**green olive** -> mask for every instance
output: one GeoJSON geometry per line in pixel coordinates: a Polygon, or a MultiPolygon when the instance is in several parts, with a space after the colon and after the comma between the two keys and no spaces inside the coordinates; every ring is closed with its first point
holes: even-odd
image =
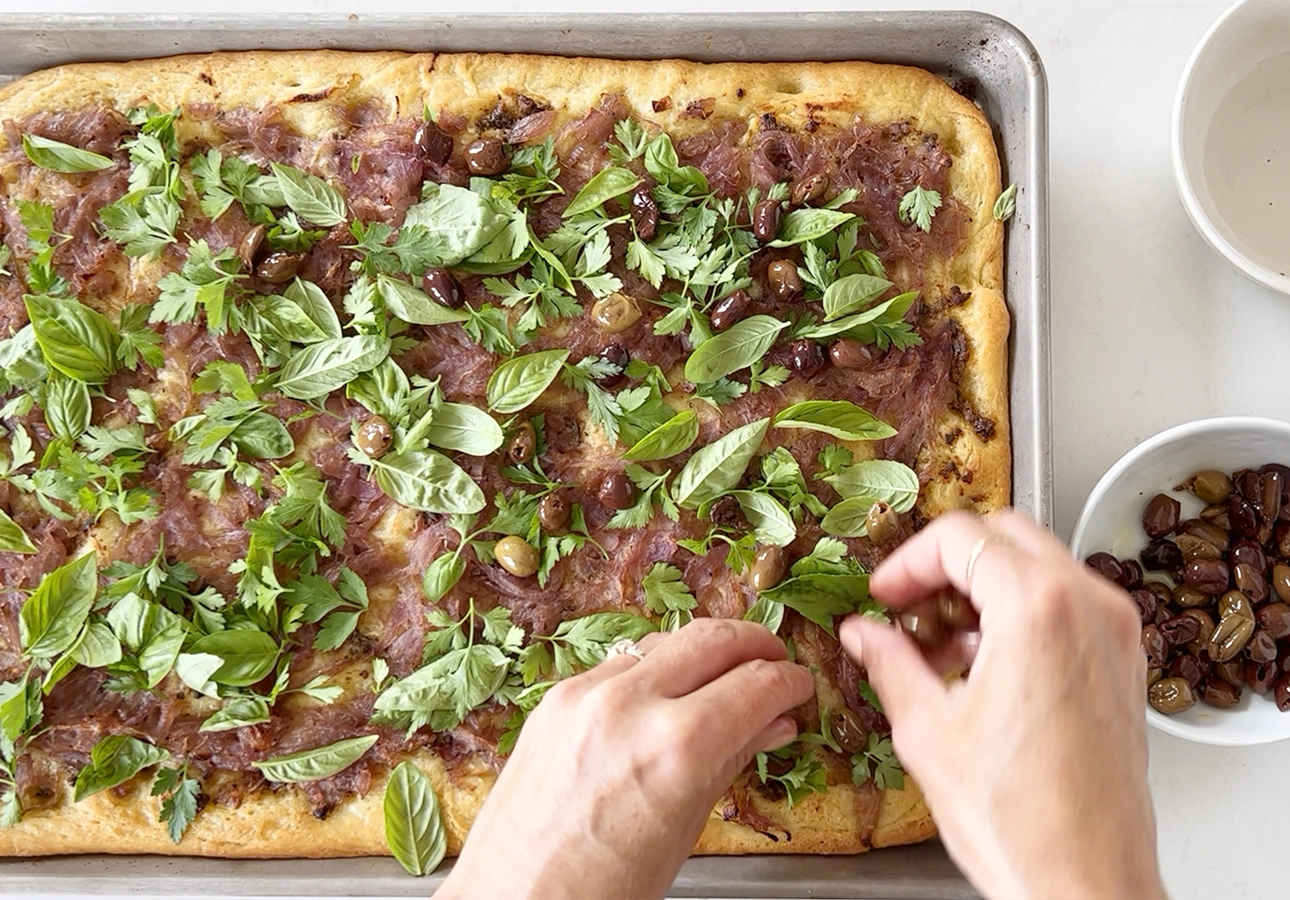
{"type": "Polygon", "coordinates": [[[354,435],[354,445],[367,456],[374,459],[383,456],[388,450],[393,440],[393,434],[390,424],[382,417],[374,415],[365,420],[357,429],[354,435]]]}
{"type": "Polygon", "coordinates": [[[534,547],[520,537],[512,535],[503,538],[497,542],[494,552],[499,565],[514,576],[527,578],[535,574],[538,570],[539,560],[538,554],[534,547]]]}
{"type": "Polygon", "coordinates": [[[593,306],[591,312],[592,319],[601,331],[611,334],[619,333],[631,327],[641,318],[641,312],[634,298],[621,292],[616,292],[597,301],[593,306]]]}
{"type": "Polygon", "coordinates": [[[1233,484],[1230,477],[1221,471],[1213,470],[1203,470],[1195,473],[1179,487],[1192,493],[1205,503],[1210,504],[1220,503],[1228,499],[1233,489],[1233,484]]]}
{"type": "Polygon", "coordinates": [[[772,546],[764,546],[758,550],[750,567],[749,574],[750,581],[754,589],[760,593],[773,587],[781,581],[787,568],[785,553],[782,547],[772,546]]]}
{"type": "Polygon", "coordinates": [[[1272,586],[1279,599],[1285,602],[1290,602],[1290,566],[1283,563],[1278,563],[1273,566],[1272,573],[1272,586]]]}
{"type": "Polygon", "coordinates": [[[897,535],[900,529],[899,516],[887,502],[880,500],[873,503],[866,516],[866,533],[870,540],[877,544],[886,543],[897,535]]]}
{"type": "Polygon", "coordinates": [[[1195,695],[1187,681],[1180,677],[1170,677],[1161,679],[1150,686],[1148,693],[1149,701],[1152,707],[1163,714],[1170,715],[1182,712],[1194,705],[1196,701],[1195,695]]]}

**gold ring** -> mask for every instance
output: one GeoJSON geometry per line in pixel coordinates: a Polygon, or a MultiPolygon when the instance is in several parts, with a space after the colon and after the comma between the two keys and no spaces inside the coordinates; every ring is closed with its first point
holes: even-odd
{"type": "Polygon", "coordinates": [[[638,660],[644,660],[643,652],[637,643],[630,639],[622,639],[613,644],[607,649],[605,659],[607,660],[619,656],[628,656],[633,657],[638,660]]]}
{"type": "Polygon", "coordinates": [[[975,567],[986,548],[992,544],[1009,544],[1010,542],[1005,536],[997,532],[991,532],[978,539],[971,549],[966,567],[964,583],[966,593],[970,594],[975,567]]]}

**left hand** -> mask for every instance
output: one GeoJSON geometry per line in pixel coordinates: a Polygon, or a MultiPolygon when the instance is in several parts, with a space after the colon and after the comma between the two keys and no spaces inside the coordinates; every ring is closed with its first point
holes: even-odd
{"type": "Polygon", "coordinates": [[[436,896],[443,898],[486,897],[662,897],[695,843],[716,801],[757,753],[790,744],[798,732],[788,712],[814,695],[814,681],[808,670],[788,661],[784,643],[761,625],[735,620],[701,618],[670,635],[652,635],[641,641],[644,657],[614,656],[593,669],[555,685],[533,713],[471,831],[459,860],[436,896]]]}

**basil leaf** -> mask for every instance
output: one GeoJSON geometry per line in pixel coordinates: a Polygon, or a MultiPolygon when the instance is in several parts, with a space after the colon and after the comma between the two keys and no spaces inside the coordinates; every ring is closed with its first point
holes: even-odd
{"type": "Polygon", "coordinates": [[[504,415],[519,412],[535,401],[556,378],[569,354],[569,350],[553,349],[515,357],[500,365],[489,378],[486,394],[490,409],[504,415]]]}
{"type": "MultiPolygon", "coordinates": [[[[28,673],[17,682],[0,683],[0,736],[12,743],[36,727],[43,717],[43,704],[40,683],[30,680],[28,673]]],[[[4,753],[0,751],[0,765],[5,761],[4,753]]],[[[0,741],[1,748],[4,741],[0,741]]]]}
{"type": "Polygon", "coordinates": [[[738,501],[741,509],[753,529],[753,533],[757,541],[762,544],[783,547],[791,543],[796,537],[796,528],[788,511],[773,497],[764,493],[748,491],[734,491],[730,494],[738,501]]]}
{"type": "Polygon", "coordinates": [[[262,680],[273,668],[281,651],[275,641],[265,632],[247,629],[237,629],[213,633],[200,638],[190,646],[189,651],[194,654],[211,654],[221,658],[224,662],[210,677],[218,684],[236,687],[248,687],[262,680]]]}
{"type": "Polygon", "coordinates": [[[427,776],[410,761],[403,761],[393,771],[386,786],[383,807],[384,830],[387,844],[396,860],[412,875],[420,876],[431,873],[442,861],[446,854],[447,840],[438,799],[427,776]]]}
{"type": "Polygon", "coordinates": [[[826,322],[831,321],[862,309],[874,301],[893,285],[886,279],[862,273],[856,273],[834,281],[825,290],[823,300],[826,322]]]}
{"type": "Polygon", "coordinates": [[[403,453],[390,453],[378,459],[365,458],[358,460],[371,466],[377,483],[386,494],[409,508],[438,513],[458,513],[469,514],[481,511],[487,503],[483,492],[467,473],[446,456],[437,452],[428,450],[403,453]]]}
{"type": "Polygon", "coordinates": [[[117,333],[107,318],[77,300],[25,294],[25,304],[37,342],[47,364],[71,378],[93,384],[102,383],[117,370],[116,359],[117,333]]]}
{"type": "Polygon", "coordinates": [[[342,338],[341,325],[335,309],[322,289],[312,282],[296,278],[283,292],[283,296],[304,313],[326,338],[342,338]]]}
{"type": "Polygon", "coordinates": [[[221,657],[210,653],[179,653],[174,664],[175,673],[185,685],[195,692],[210,697],[218,697],[217,687],[211,677],[225,664],[221,657]]]}
{"type": "Polygon", "coordinates": [[[417,225],[425,227],[428,248],[438,265],[453,266],[483,248],[507,226],[510,217],[497,213],[485,198],[468,189],[448,184],[427,183],[423,188],[423,200],[409,208],[404,220],[404,228],[417,225]]]}
{"type": "Polygon", "coordinates": [[[94,552],[88,553],[46,574],[22,607],[20,613],[21,642],[25,654],[37,659],[50,659],[67,650],[74,644],[89,614],[97,593],[97,558],[94,552]]]}
{"type": "Polygon", "coordinates": [[[906,312],[919,295],[918,291],[911,291],[891,298],[863,311],[834,321],[821,324],[802,332],[803,337],[822,339],[845,333],[867,343],[873,342],[877,338],[872,324],[881,320],[890,323],[900,321],[906,312]]]}
{"type": "Polygon", "coordinates": [[[821,519],[820,528],[828,534],[840,537],[864,537],[867,533],[867,515],[876,500],[867,496],[854,496],[840,501],[821,519]]]}
{"type": "Polygon", "coordinates": [[[1000,193],[993,206],[992,211],[993,218],[1001,222],[1006,221],[1015,213],[1017,203],[1016,199],[1018,187],[1014,182],[1000,193]]]}
{"type": "Polygon", "coordinates": [[[426,597],[431,603],[437,603],[457,584],[466,569],[466,561],[460,554],[449,552],[436,557],[427,567],[423,575],[423,590],[426,597]]]}
{"type": "Polygon", "coordinates": [[[864,608],[870,601],[868,590],[869,575],[865,574],[810,573],[794,576],[763,592],[761,596],[769,600],[789,607],[820,625],[832,635],[834,631],[833,620],[835,616],[848,614],[864,608]]]}
{"type": "Polygon", "coordinates": [[[463,310],[451,309],[435,301],[422,291],[406,282],[382,274],[377,276],[377,289],[388,310],[399,319],[412,324],[437,325],[466,321],[470,316],[463,310]]]}
{"type": "Polygon", "coordinates": [[[346,220],[346,205],[343,197],[323,179],[295,167],[273,163],[271,167],[287,206],[300,217],[316,225],[328,227],[344,224],[346,220]]]}
{"type": "Polygon", "coordinates": [[[23,529],[4,511],[0,509],[0,551],[15,552],[25,554],[33,554],[38,552],[38,548],[34,545],[23,529]]]}
{"type": "Polygon", "coordinates": [[[39,167],[62,173],[79,173],[97,171],[110,167],[115,163],[111,158],[58,141],[33,134],[22,134],[23,149],[29,160],[39,167]]]}
{"type": "Polygon", "coordinates": [[[812,400],[790,405],[775,416],[774,425],[780,428],[795,428],[824,432],[842,440],[869,441],[888,438],[896,434],[897,430],[850,401],[836,401],[812,400]]]}
{"type": "Polygon", "coordinates": [[[187,635],[187,624],[186,620],[157,603],[148,604],[150,609],[147,631],[147,641],[140,651],[138,657],[139,665],[147,677],[147,688],[155,688],[173,668],[187,635]]]}
{"type": "Polygon", "coordinates": [[[91,420],[91,402],[88,387],[84,382],[72,379],[54,370],[47,379],[44,407],[46,422],[55,436],[71,441],[79,439],[89,427],[91,420]]]}
{"type": "Polygon", "coordinates": [[[749,317],[738,322],[727,330],[714,335],[700,344],[687,360],[684,371],[686,379],[695,384],[711,382],[744,368],[763,357],[774,343],[777,336],[788,324],[771,316],[762,314],[749,317]]]}
{"type": "Polygon", "coordinates": [[[199,732],[215,732],[224,731],[269,721],[270,713],[268,704],[263,698],[240,698],[234,700],[204,720],[199,728],[199,732]]]}
{"type": "Polygon", "coordinates": [[[114,735],[102,739],[91,749],[91,762],[79,772],[75,781],[74,802],[78,802],[101,791],[117,786],[131,778],[144,768],[154,765],[170,757],[167,751],[133,737],[120,735],[114,735]]]}
{"type": "Polygon", "coordinates": [[[121,645],[109,627],[99,622],[89,624],[84,638],[71,654],[75,662],[88,668],[101,668],[118,662],[122,657],[121,645]]]}
{"type": "Polygon", "coordinates": [[[606,201],[620,196],[636,188],[643,180],[639,175],[626,168],[612,166],[603,169],[590,179],[574,197],[564,211],[563,216],[567,218],[597,209],[606,201]]]}
{"type": "Polygon", "coordinates": [[[643,461],[665,459],[682,452],[690,447],[698,437],[699,423],[696,414],[690,410],[684,410],[652,430],[638,441],[621,457],[626,460],[643,461]]]}
{"type": "Polygon", "coordinates": [[[240,422],[229,437],[242,453],[253,458],[262,459],[276,459],[289,455],[295,448],[294,441],[282,420],[271,414],[263,411],[255,411],[240,422]]]}
{"type": "Polygon", "coordinates": [[[799,208],[788,212],[784,217],[776,238],[767,245],[771,247],[784,247],[815,240],[827,234],[839,226],[855,218],[854,214],[822,208],[799,208]]]}
{"type": "Polygon", "coordinates": [[[311,781],[335,775],[355,763],[377,742],[379,735],[372,734],[353,738],[344,739],[322,747],[305,750],[252,763],[270,781],[284,783],[294,783],[311,781]]]}
{"type": "Polygon", "coordinates": [[[784,605],[767,599],[763,596],[759,596],[757,600],[748,609],[743,616],[743,620],[761,624],[773,633],[777,633],[782,623],[784,612],[784,605]]]}
{"type": "Polygon", "coordinates": [[[434,446],[475,456],[485,456],[497,450],[503,443],[504,437],[501,427],[492,416],[470,404],[444,402],[434,409],[427,435],[429,442],[434,446]]]}
{"type": "Polygon", "coordinates": [[[742,478],[749,463],[765,436],[771,420],[763,418],[733,430],[714,442],[695,452],[678,474],[673,486],[673,498],[678,505],[693,509],[724,494],[736,486],[742,478]]]}
{"type": "Polygon", "coordinates": [[[373,368],[387,357],[391,345],[388,339],[373,335],[361,335],[326,340],[310,345],[292,356],[279,372],[276,387],[277,391],[287,397],[303,400],[318,398],[344,386],[356,376],[373,368]]]}
{"type": "Polygon", "coordinates": [[[920,485],[916,472],[898,461],[874,459],[848,466],[837,473],[823,476],[843,498],[863,497],[874,501],[881,500],[887,502],[898,513],[905,513],[912,509],[919,495],[920,485]]]}

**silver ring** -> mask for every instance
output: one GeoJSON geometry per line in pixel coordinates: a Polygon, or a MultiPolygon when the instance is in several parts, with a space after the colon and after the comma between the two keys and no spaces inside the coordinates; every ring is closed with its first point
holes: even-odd
{"type": "Polygon", "coordinates": [[[986,548],[992,544],[998,544],[1005,545],[1010,543],[1005,536],[997,532],[991,532],[978,539],[971,549],[966,567],[964,583],[966,593],[970,594],[975,567],[986,548]]]}
{"type": "Polygon", "coordinates": [[[628,656],[633,657],[638,660],[643,660],[644,656],[643,652],[637,643],[630,639],[622,639],[610,646],[606,652],[605,660],[620,656],[628,656]]]}

